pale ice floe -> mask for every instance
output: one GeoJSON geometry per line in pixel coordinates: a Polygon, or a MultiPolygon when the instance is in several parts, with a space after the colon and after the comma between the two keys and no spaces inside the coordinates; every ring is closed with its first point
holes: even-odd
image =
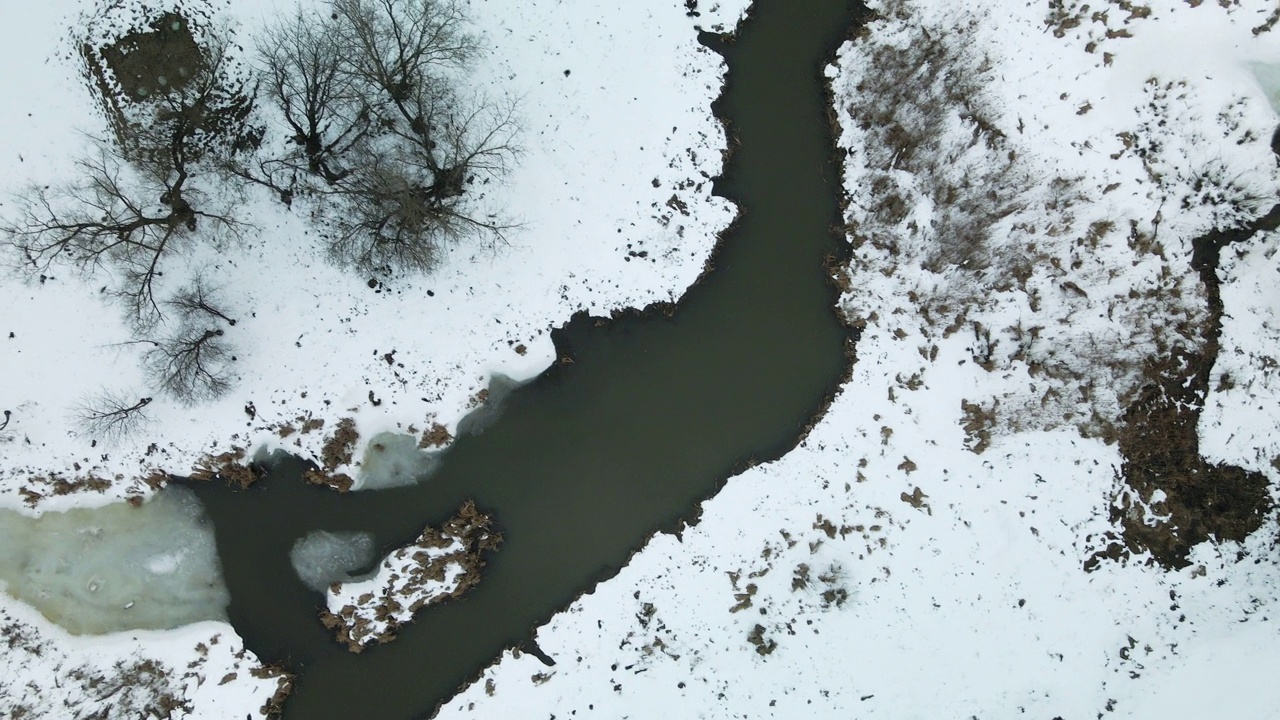
{"type": "Polygon", "coordinates": [[[77,634],[97,634],[136,629],[166,629],[198,621],[224,619],[229,597],[222,577],[213,534],[202,507],[191,491],[172,486],[137,508],[126,503],[91,509],[77,509],[31,518],[10,510],[0,510],[0,576],[8,593],[34,606],[52,621],[77,634]]]}

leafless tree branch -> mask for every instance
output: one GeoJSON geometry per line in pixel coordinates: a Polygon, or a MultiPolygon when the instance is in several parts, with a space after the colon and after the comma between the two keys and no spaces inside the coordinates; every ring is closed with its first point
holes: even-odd
{"type": "Polygon", "coordinates": [[[207,320],[211,318],[219,319],[234,327],[237,321],[227,315],[219,289],[211,284],[203,275],[197,275],[185,286],[177,291],[172,297],[165,301],[166,305],[176,310],[180,318],[185,321],[207,320]]]}
{"type": "Polygon", "coordinates": [[[203,329],[197,325],[183,325],[174,336],[159,343],[157,347],[148,353],[146,363],[148,370],[161,389],[178,400],[188,403],[219,398],[230,389],[230,363],[233,359],[222,329],[203,329]]]}
{"type": "Polygon", "coordinates": [[[111,443],[133,434],[149,421],[146,409],[153,399],[147,396],[134,400],[134,395],[117,391],[103,390],[82,404],[77,413],[77,419],[83,431],[98,440],[111,443]]]}

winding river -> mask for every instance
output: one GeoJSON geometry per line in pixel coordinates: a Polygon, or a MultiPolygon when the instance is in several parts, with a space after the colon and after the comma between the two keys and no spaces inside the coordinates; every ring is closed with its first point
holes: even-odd
{"type": "MultiPolygon", "coordinates": [[[[835,164],[821,70],[862,12],[853,0],[762,0],[734,38],[702,37],[729,62],[726,91],[715,107],[740,142],[715,190],[739,204],[742,218],[723,238],[712,272],[687,293],[670,315],[651,310],[597,326],[596,319],[578,315],[553,335],[559,352],[575,363],[555,366],[508,397],[502,416],[481,434],[462,436],[446,454],[439,472],[420,486],[342,495],[301,482],[302,463],[286,459],[250,491],[192,482],[214,522],[224,572],[231,595],[230,620],[253,652],[300,674],[284,712],[287,718],[415,718],[429,715],[509,646],[531,645],[531,631],[579,595],[617,572],[654,531],[673,529],[749,463],[777,458],[792,447],[846,374],[853,337],[833,311],[838,292],[829,284],[823,261],[841,254],[838,169],[835,164]],[[353,656],[316,619],[321,598],[298,582],[289,564],[290,546],[313,529],[371,531],[384,552],[408,542],[427,524],[441,524],[469,497],[494,516],[506,543],[489,561],[483,581],[463,600],[424,610],[393,642],[353,656]]],[[[557,647],[542,647],[539,651],[556,660],[557,647]]]]}

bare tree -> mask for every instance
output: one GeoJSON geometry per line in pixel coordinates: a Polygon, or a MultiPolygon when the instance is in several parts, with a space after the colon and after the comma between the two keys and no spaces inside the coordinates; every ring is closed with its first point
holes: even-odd
{"type": "Polygon", "coordinates": [[[444,68],[463,69],[479,52],[479,40],[466,30],[467,18],[458,0],[333,0],[334,13],[340,21],[338,25],[342,44],[350,53],[347,67],[357,83],[381,90],[387,100],[393,103],[409,98],[413,91],[444,68]]]}
{"type": "Polygon", "coordinates": [[[202,71],[181,89],[157,95],[118,123],[117,144],[97,141],[97,152],[76,162],[81,178],[61,187],[33,186],[17,197],[17,215],[0,226],[0,231],[20,253],[29,269],[44,272],[57,262],[67,262],[88,274],[105,267],[119,276],[115,290],[132,320],[148,328],[162,316],[155,283],[162,274],[162,261],[198,234],[203,241],[216,242],[226,236],[238,237],[246,226],[226,211],[210,209],[209,196],[193,183],[202,159],[210,153],[226,153],[252,142],[255,132],[244,123],[253,104],[237,87],[227,87],[226,69],[229,40],[210,49],[202,71]]]}
{"type": "Polygon", "coordinates": [[[455,89],[480,48],[477,38],[467,31],[465,14],[457,0],[334,0],[330,17],[299,13],[271,30],[259,52],[268,93],[275,101],[291,136],[292,150],[284,157],[261,163],[252,180],[274,188],[289,203],[295,187],[280,180],[277,170],[299,171],[324,181],[310,188],[335,261],[365,270],[430,269],[443,246],[459,240],[503,241],[513,224],[482,211],[476,190],[505,173],[517,154],[514,103],[498,103],[476,94],[464,95],[455,89]]]}
{"type": "Polygon", "coordinates": [[[272,167],[264,163],[260,168],[273,186],[275,171],[304,169],[330,183],[340,180],[348,173],[342,158],[371,132],[373,115],[363,94],[357,91],[347,61],[346,49],[340,40],[336,21],[304,12],[300,7],[293,15],[266,29],[257,44],[257,52],[268,94],[278,105],[284,120],[292,133],[290,140],[295,150],[272,167]]]}
{"type": "Polygon", "coordinates": [[[196,275],[184,286],[178,289],[165,303],[177,317],[177,329],[169,339],[153,342],[154,348],[148,352],[145,363],[150,375],[162,390],[181,401],[189,403],[220,397],[230,389],[230,363],[235,360],[226,341],[224,330],[216,326],[221,321],[232,327],[237,323],[227,314],[219,290],[202,275],[196,275]]]}
{"type": "Polygon", "coordinates": [[[117,391],[103,390],[83,403],[75,415],[82,429],[97,440],[111,443],[133,434],[150,421],[145,408],[152,402],[152,397],[144,397],[134,400],[135,395],[117,391]]]}
{"type": "Polygon", "coordinates": [[[219,289],[211,284],[203,275],[196,275],[188,284],[180,289],[171,297],[165,301],[166,305],[176,310],[182,320],[187,321],[207,320],[211,318],[219,319],[231,326],[236,325],[236,321],[227,315],[224,309],[224,303],[219,289]]]}
{"type": "Polygon", "coordinates": [[[17,198],[17,216],[0,228],[31,270],[44,272],[57,262],[66,262],[89,274],[103,266],[120,274],[121,281],[115,292],[123,299],[130,316],[146,326],[161,314],[154,287],[161,272],[161,259],[184,244],[205,219],[211,225],[238,233],[242,225],[228,214],[199,211],[187,199],[193,195],[185,185],[189,176],[160,162],[141,163],[139,167],[127,167],[111,149],[102,145],[97,154],[77,162],[82,175],[79,181],[60,187],[34,186],[17,198]]]}
{"type": "Polygon", "coordinates": [[[506,120],[500,120],[480,145],[471,145],[467,134],[476,129],[461,122],[451,122],[441,142],[434,149],[406,145],[390,158],[373,158],[328,192],[338,201],[329,228],[330,254],[336,261],[368,271],[394,269],[427,270],[434,266],[444,245],[467,239],[502,242],[514,225],[498,216],[485,214],[468,202],[467,190],[480,175],[482,184],[490,179],[484,171],[502,167],[511,151],[506,137],[493,143],[506,120]]]}
{"type": "Polygon", "coordinates": [[[146,364],[148,371],[161,389],[182,402],[191,403],[220,397],[230,389],[230,362],[234,360],[222,329],[204,329],[197,325],[183,324],[172,338],[159,342],[147,355],[146,364]]]}

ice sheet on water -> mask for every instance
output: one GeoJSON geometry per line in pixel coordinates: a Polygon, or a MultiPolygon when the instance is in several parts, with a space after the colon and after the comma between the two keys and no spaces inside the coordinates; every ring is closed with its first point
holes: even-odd
{"type": "Polygon", "coordinates": [[[290,554],[291,563],[300,580],[310,588],[322,593],[334,582],[343,582],[360,579],[350,574],[371,564],[374,559],[374,543],[372,534],[364,532],[330,532],[321,530],[312,532],[295,542],[290,554]]]}
{"type": "Polygon", "coordinates": [[[523,384],[505,375],[495,372],[490,378],[484,402],[462,418],[458,425],[458,435],[473,434],[480,434],[494,423],[501,415],[504,402],[509,395],[523,384]]]}
{"type": "Polygon", "coordinates": [[[372,437],[366,448],[361,464],[356,490],[375,490],[409,485],[421,481],[431,474],[439,462],[438,454],[419,450],[417,437],[390,433],[381,433],[372,437]]]}
{"type": "Polygon", "coordinates": [[[1273,109],[1280,114],[1280,64],[1264,63],[1251,63],[1250,67],[1259,84],[1262,88],[1273,109]]]}
{"type": "Polygon", "coordinates": [[[221,573],[213,532],[197,496],[185,488],[169,487],[138,508],[127,504],[46,514],[37,519],[0,509],[0,584],[10,594],[40,610],[47,618],[76,634],[95,634],[127,630],[168,628],[208,619],[223,619],[229,598],[221,573]]]}

